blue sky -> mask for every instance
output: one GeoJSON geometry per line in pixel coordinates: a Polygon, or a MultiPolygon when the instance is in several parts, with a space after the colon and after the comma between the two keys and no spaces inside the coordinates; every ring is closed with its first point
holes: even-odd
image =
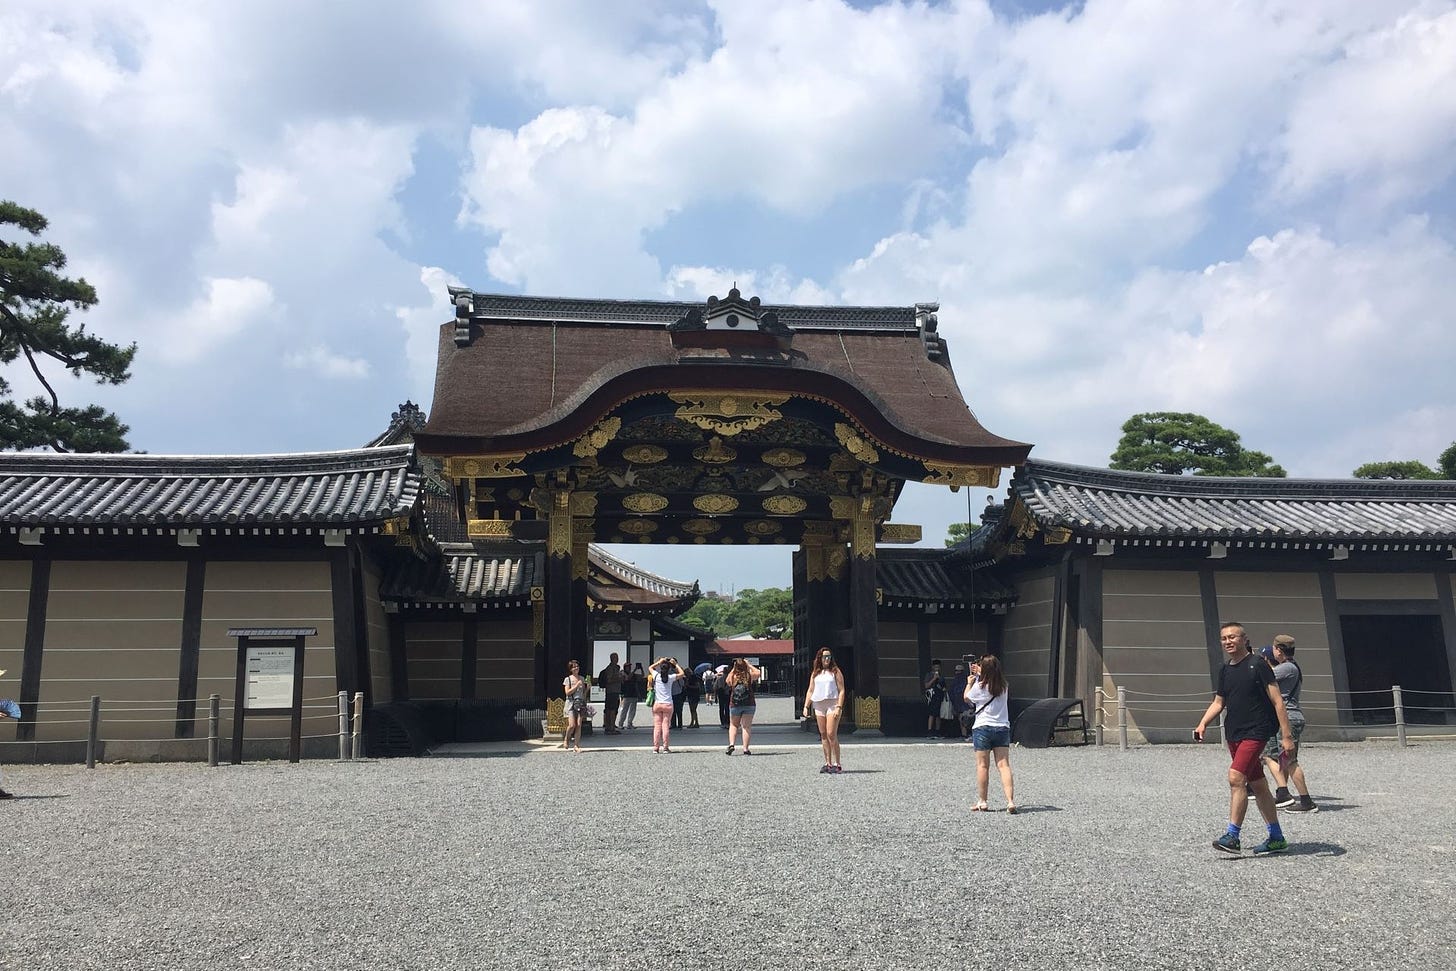
{"type": "MultiPolygon", "coordinates": [[[[130,423],[133,446],[154,453],[241,453],[346,448],[371,438],[406,397],[430,407],[436,326],[449,317],[445,286],[546,295],[699,299],[737,285],[769,302],[896,304],[935,300],[965,396],[987,426],[1054,459],[1104,465],[1126,416],[1143,410],[1196,410],[1236,430],[1298,476],[1341,476],[1368,459],[1433,458],[1456,437],[1456,287],[1456,7],[1431,0],[1152,3],[1136,0],[1077,3],[645,2],[198,3],[10,0],[0,11],[0,194],[46,213],[54,240],[101,294],[89,328],[141,346],[132,382],[122,388],[65,387],[67,401],[101,400],[130,423]]],[[[661,546],[620,551],[653,570],[723,588],[787,583],[786,552],[725,548],[711,559],[661,546]]],[[[964,513],[966,495],[912,486],[894,518],[923,524],[931,545],[964,513]]]]}

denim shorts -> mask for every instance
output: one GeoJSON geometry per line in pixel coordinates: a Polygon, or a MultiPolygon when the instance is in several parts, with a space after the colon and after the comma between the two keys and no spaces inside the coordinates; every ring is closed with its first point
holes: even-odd
{"type": "Polygon", "coordinates": [[[729,715],[735,717],[745,715],[753,715],[756,711],[756,705],[745,706],[729,707],[729,715]]]}
{"type": "Polygon", "coordinates": [[[972,729],[972,736],[973,748],[978,751],[986,751],[1002,747],[1009,747],[1011,739],[1010,727],[982,726],[972,729]]]}

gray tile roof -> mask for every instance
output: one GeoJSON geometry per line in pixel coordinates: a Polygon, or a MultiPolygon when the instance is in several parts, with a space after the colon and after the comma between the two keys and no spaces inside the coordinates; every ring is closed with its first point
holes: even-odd
{"type": "MultiPolygon", "coordinates": [[[[568,322],[670,325],[691,310],[701,310],[705,302],[582,299],[474,293],[474,318],[568,322]]],[[[776,313],[782,323],[794,329],[917,330],[916,307],[785,306],[779,307],[766,304],[760,309],[776,313]]]]}
{"type": "Polygon", "coordinates": [[[1456,541],[1456,481],[1328,480],[1181,476],[1114,471],[1032,459],[1016,471],[1009,488],[1011,499],[1019,499],[1041,527],[1067,527],[1075,534],[1097,537],[1180,537],[1217,540],[1270,540],[1312,542],[1396,542],[1441,544],[1456,541]]]}
{"type": "Polygon", "coordinates": [[[951,549],[892,549],[880,548],[876,560],[877,581],[885,605],[895,605],[901,602],[957,604],[965,605],[973,593],[978,606],[1015,603],[1016,595],[998,579],[983,570],[976,571],[972,582],[971,572],[951,549]]]}
{"type": "Polygon", "coordinates": [[[427,559],[397,558],[390,563],[380,585],[380,597],[387,601],[446,604],[485,601],[501,601],[514,605],[528,602],[530,588],[545,581],[537,578],[543,544],[521,544],[516,547],[479,551],[472,548],[445,550],[440,556],[427,559]]]}
{"type": "Polygon", "coordinates": [[[130,527],[197,528],[239,526],[295,526],[341,528],[373,524],[411,512],[420,490],[420,477],[411,460],[411,444],[333,452],[239,456],[194,456],[21,453],[0,454],[0,524],[12,527],[130,527]]]}

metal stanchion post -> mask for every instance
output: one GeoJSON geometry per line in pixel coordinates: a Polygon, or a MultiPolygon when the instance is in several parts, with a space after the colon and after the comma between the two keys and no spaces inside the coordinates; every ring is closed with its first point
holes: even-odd
{"type": "Polygon", "coordinates": [[[1118,710],[1118,723],[1120,739],[1120,748],[1124,750],[1128,749],[1128,729],[1127,722],[1126,689],[1122,686],[1118,686],[1117,690],[1118,710]]]}
{"type": "Polygon", "coordinates": [[[99,735],[99,725],[101,700],[100,696],[91,696],[88,735],[86,754],[86,764],[88,769],[94,769],[96,764],[96,757],[99,735]]]}
{"type": "Polygon", "coordinates": [[[1401,686],[1395,684],[1392,688],[1397,737],[1401,747],[1407,747],[1407,734],[1402,691],[1401,686]]]}
{"type": "Polygon", "coordinates": [[[1102,687],[1096,687],[1095,692],[1095,711],[1094,715],[1095,739],[1096,746],[1100,747],[1104,745],[1104,730],[1106,694],[1102,687]]]}
{"type": "Polygon", "coordinates": [[[362,692],[355,692],[353,699],[353,707],[351,747],[351,759],[357,760],[363,757],[362,734],[362,724],[363,696],[362,692]]]}
{"type": "Polygon", "coordinates": [[[217,767],[219,760],[219,751],[220,743],[219,732],[220,710],[220,700],[219,695],[214,693],[209,696],[209,708],[208,763],[210,767],[217,767]]]}
{"type": "Polygon", "coordinates": [[[338,745],[339,749],[338,760],[343,761],[348,760],[348,693],[342,690],[338,692],[338,745]]]}

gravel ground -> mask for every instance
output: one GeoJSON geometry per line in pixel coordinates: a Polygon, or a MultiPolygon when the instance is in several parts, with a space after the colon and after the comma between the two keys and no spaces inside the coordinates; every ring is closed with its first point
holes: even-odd
{"type": "MultiPolygon", "coordinates": [[[[817,743],[799,733],[760,731],[754,758],[725,758],[718,728],[678,733],[673,755],[653,756],[641,727],[620,746],[593,739],[581,756],[530,743],[481,746],[461,756],[354,763],[257,764],[211,769],[198,765],[16,766],[5,782],[20,798],[2,805],[7,920],[0,924],[0,968],[237,968],[923,968],[975,966],[998,968],[1438,968],[1455,966],[1456,812],[1453,744],[1309,744],[1304,757],[1323,811],[1284,819],[1294,851],[1280,858],[1224,857],[1209,847],[1224,825],[1226,757],[1217,745],[1012,751],[1021,815],[970,814],[972,754],[964,744],[850,739],[841,776],[818,775],[817,743]]],[[[992,807],[1003,804],[993,777],[992,807]]]]}

